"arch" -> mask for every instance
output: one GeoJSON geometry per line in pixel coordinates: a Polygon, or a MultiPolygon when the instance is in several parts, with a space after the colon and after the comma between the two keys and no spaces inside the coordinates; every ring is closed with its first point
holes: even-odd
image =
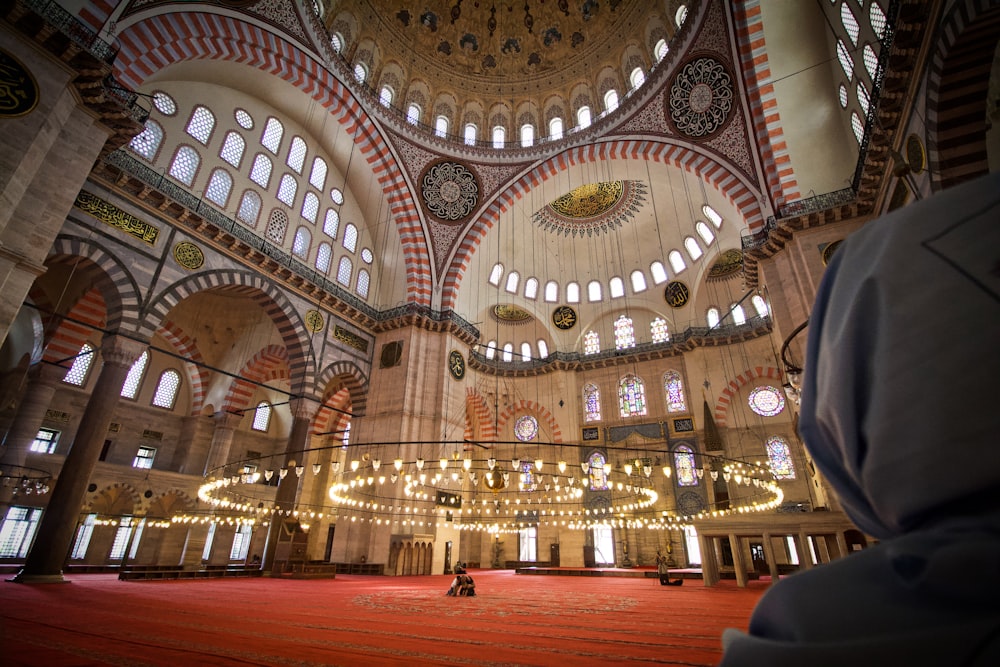
{"type": "Polygon", "coordinates": [[[222,406],[222,411],[227,412],[238,411],[248,408],[252,397],[258,386],[267,385],[270,381],[289,378],[288,361],[288,354],[285,348],[274,345],[269,345],[252,356],[238,373],[238,377],[233,379],[222,406]]]}
{"type": "Polygon", "coordinates": [[[191,401],[191,407],[190,416],[198,415],[204,406],[209,380],[209,372],[205,366],[205,362],[195,342],[178,326],[167,319],[155,332],[163,338],[181,358],[188,360],[184,365],[190,389],[191,401]]]}
{"type": "Polygon", "coordinates": [[[463,435],[464,439],[469,440],[495,441],[497,437],[497,426],[494,420],[492,411],[488,405],[484,396],[474,388],[466,387],[466,413],[465,430],[463,435]]]}
{"type": "Polygon", "coordinates": [[[88,513],[101,513],[114,515],[139,512],[141,502],[141,495],[131,483],[118,482],[107,486],[94,492],[89,498],[84,511],[88,513]],[[129,512],[123,511],[126,507],[130,508],[129,512]]]}
{"type": "Polygon", "coordinates": [[[58,325],[50,334],[49,340],[45,341],[42,358],[46,362],[60,365],[68,370],[84,344],[90,340],[93,331],[102,329],[106,310],[106,306],[99,290],[95,288],[87,291],[69,310],[65,319],[56,319],[58,325]]]}
{"type": "Polygon", "coordinates": [[[729,407],[737,393],[744,387],[750,385],[755,378],[766,378],[774,380],[780,384],[782,380],[782,375],[780,370],[774,367],[758,366],[744,371],[728,384],[717,397],[714,412],[714,418],[717,426],[726,426],[729,407]]]}
{"type": "Polygon", "coordinates": [[[251,297],[274,324],[285,345],[291,382],[291,394],[302,395],[311,384],[315,371],[315,361],[312,355],[310,341],[307,336],[308,328],[286,294],[278,288],[263,275],[244,270],[222,269],[194,274],[172,284],[155,296],[146,307],[140,332],[149,337],[166,319],[171,309],[188,297],[202,291],[213,290],[232,292],[251,297]]]}
{"type": "Polygon", "coordinates": [[[551,412],[543,406],[533,401],[523,399],[508,406],[502,411],[497,420],[497,426],[498,430],[505,426],[508,421],[516,414],[521,413],[529,413],[547,425],[552,435],[552,442],[560,444],[562,443],[561,429],[551,412]]]}
{"type": "Polygon", "coordinates": [[[350,397],[351,411],[355,417],[363,416],[366,410],[369,385],[369,379],[360,367],[351,362],[340,360],[329,365],[319,374],[318,385],[322,390],[324,406],[337,389],[346,388],[350,397]]]}
{"type": "MultiPolygon", "coordinates": [[[[373,177],[381,184],[383,195],[389,203],[388,215],[396,220],[405,264],[407,298],[426,307],[431,305],[433,286],[433,267],[424,238],[421,213],[415,202],[419,198],[410,192],[402,169],[379,131],[348,88],[328,71],[319,59],[278,35],[255,25],[231,17],[204,11],[189,11],[149,16],[123,27],[117,38],[121,46],[115,64],[117,77],[125,85],[139,91],[145,80],[173,64],[186,61],[211,59],[238,63],[286,81],[323,106],[354,140],[363,158],[371,167],[373,177]]],[[[323,44],[330,58],[337,58],[329,44],[323,44]]]]}
{"type": "Polygon", "coordinates": [[[728,199],[741,214],[752,232],[761,229],[764,221],[760,193],[749,185],[736,171],[694,147],[668,141],[627,139],[612,139],[600,143],[573,147],[537,164],[502,191],[498,192],[492,201],[469,227],[455,249],[444,278],[441,307],[446,309],[454,307],[462,280],[475,252],[504,212],[510,209],[516,201],[530,200],[530,191],[549,179],[575,166],[611,160],[649,160],[675,166],[700,176],[706,184],[715,188],[728,199]]]}

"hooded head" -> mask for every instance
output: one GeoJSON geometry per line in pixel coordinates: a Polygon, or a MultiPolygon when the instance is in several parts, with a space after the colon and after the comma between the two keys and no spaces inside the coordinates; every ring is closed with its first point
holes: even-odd
{"type": "Polygon", "coordinates": [[[818,467],[836,491],[845,511],[862,530],[881,540],[958,518],[986,518],[1000,526],[1000,331],[1000,174],[994,174],[898,211],[863,228],[840,247],[826,271],[811,316],[800,416],[800,432],[818,467]]]}

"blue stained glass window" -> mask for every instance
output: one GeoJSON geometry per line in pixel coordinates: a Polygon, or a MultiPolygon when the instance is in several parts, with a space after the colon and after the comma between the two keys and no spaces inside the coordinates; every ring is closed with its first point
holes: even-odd
{"type": "Polygon", "coordinates": [[[587,384],[584,388],[585,416],[585,421],[589,422],[594,421],[599,421],[601,417],[600,391],[596,384],[587,384]]]}
{"type": "Polygon", "coordinates": [[[521,488],[528,491],[532,491],[536,489],[537,485],[532,461],[525,460],[521,462],[520,479],[521,488]]]}
{"type": "Polygon", "coordinates": [[[766,445],[771,469],[777,479],[796,479],[795,471],[789,447],[786,441],[779,436],[773,436],[767,439],[766,445]]]}
{"type": "Polygon", "coordinates": [[[619,386],[619,396],[620,412],[622,417],[637,416],[645,415],[647,413],[644,387],[642,380],[633,375],[627,375],[622,380],[619,386]]]}
{"type": "Polygon", "coordinates": [[[785,404],[785,400],[781,392],[776,387],[766,386],[757,387],[750,392],[748,402],[751,409],[756,413],[763,416],[775,416],[783,411],[785,404]]]}
{"type": "Polygon", "coordinates": [[[698,486],[698,480],[696,468],[695,457],[691,448],[685,445],[680,445],[675,449],[674,456],[674,466],[676,473],[677,482],[679,486],[698,486]]]}
{"type": "Polygon", "coordinates": [[[668,412],[687,412],[686,402],[682,379],[679,373],[675,371],[669,371],[663,375],[664,392],[665,391],[668,412]]]}
{"type": "Polygon", "coordinates": [[[607,474],[604,469],[606,458],[599,452],[595,452],[588,458],[589,468],[589,474],[590,490],[604,490],[608,489],[607,474]]]}
{"type": "Polygon", "coordinates": [[[538,429],[538,425],[537,420],[532,416],[526,415],[521,417],[516,421],[514,429],[515,435],[519,441],[530,441],[537,435],[538,429]]]}

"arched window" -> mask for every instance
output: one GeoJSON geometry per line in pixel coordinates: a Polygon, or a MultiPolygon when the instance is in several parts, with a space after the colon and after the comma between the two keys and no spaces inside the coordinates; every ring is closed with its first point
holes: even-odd
{"type": "Polygon", "coordinates": [[[870,3],[869,12],[869,17],[870,23],[876,35],[880,40],[884,38],[886,32],[887,24],[886,16],[878,3],[874,1],[870,3]]]}
{"type": "Polygon", "coordinates": [[[531,348],[530,343],[526,342],[522,342],[520,349],[521,349],[521,360],[525,362],[531,361],[532,357],[531,352],[532,352],[531,348]]]}
{"type": "Polygon", "coordinates": [[[688,445],[680,445],[674,449],[674,466],[676,473],[676,478],[678,486],[698,486],[697,468],[693,451],[688,445]]]}
{"type": "Polygon", "coordinates": [[[837,44],[837,57],[844,72],[847,77],[848,81],[852,80],[853,76],[854,63],[847,46],[842,39],[838,39],[837,44]]]}
{"type": "Polygon", "coordinates": [[[838,87],[838,97],[841,107],[846,109],[848,105],[849,101],[849,95],[847,87],[841,82],[838,87]]]}
{"type": "Polygon", "coordinates": [[[353,270],[352,263],[349,258],[345,256],[340,259],[337,275],[337,282],[346,287],[349,287],[353,270]]]}
{"type": "Polygon", "coordinates": [[[665,58],[669,51],[669,47],[667,41],[661,38],[662,39],[658,40],[654,47],[654,55],[656,62],[660,62],[665,58]]]}
{"type": "Polygon", "coordinates": [[[730,312],[732,316],[733,320],[736,325],[741,325],[746,323],[746,318],[745,313],[743,307],[739,304],[732,304],[730,312]]]}
{"type": "Polygon", "coordinates": [[[600,350],[600,345],[599,334],[595,331],[590,330],[584,335],[584,355],[597,354],[600,350]]]}
{"type": "Polygon", "coordinates": [[[632,320],[624,315],[620,315],[617,319],[614,324],[615,346],[617,350],[627,349],[635,346],[634,326],[632,320]]]}
{"type": "Polygon", "coordinates": [[[152,162],[155,157],[164,137],[164,131],[162,126],[154,120],[147,120],[144,131],[133,138],[129,144],[131,149],[146,160],[152,162]]]}
{"type": "Polygon", "coordinates": [[[531,124],[523,124],[520,129],[520,141],[522,147],[528,147],[533,145],[534,141],[534,126],[531,124]]]}
{"type": "Polygon", "coordinates": [[[298,183],[295,178],[289,174],[284,174],[280,181],[276,197],[288,206],[292,208],[297,192],[298,183]]]}
{"type": "Polygon", "coordinates": [[[334,52],[338,54],[341,54],[345,44],[343,36],[338,32],[336,32],[331,35],[331,47],[334,52]]]}
{"type": "Polygon", "coordinates": [[[343,247],[353,254],[356,250],[358,239],[358,230],[356,226],[349,222],[346,226],[343,241],[343,247]]]}
{"type": "Polygon", "coordinates": [[[153,397],[151,402],[153,406],[172,410],[174,406],[181,384],[181,377],[179,373],[171,368],[162,372],[156,387],[153,397]]]}
{"type": "Polygon", "coordinates": [[[272,409],[271,405],[266,401],[262,401],[257,404],[254,412],[254,416],[251,428],[256,431],[265,432],[268,430],[272,409]]]}
{"type": "Polygon", "coordinates": [[[189,187],[192,185],[196,173],[200,164],[200,156],[191,146],[183,145],[177,149],[169,170],[170,175],[189,187]]]}
{"type": "Polygon", "coordinates": [[[421,114],[421,109],[419,105],[415,103],[411,103],[407,108],[407,114],[406,119],[408,123],[415,125],[419,122],[421,114]]]}
{"type": "Polygon", "coordinates": [[[438,115],[435,120],[435,135],[441,137],[447,136],[449,127],[449,122],[447,117],[443,115],[438,115]]]}
{"type": "Polygon", "coordinates": [[[198,104],[194,109],[185,130],[188,134],[204,145],[207,145],[216,122],[214,114],[207,108],[198,104]]]}
{"type": "Polygon", "coordinates": [[[588,459],[588,473],[590,490],[608,490],[608,474],[605,469],[606,459],[600,452],[594,452],[588,459]]]}
{"type": "Polygon", "coordinates": [[[685,4],[681,4],[678,8],[675,14],[675,23],[679,29],[685,22],[688,15],[688,9],[685,4]]]}
{"type": "Polygon", "coordinates": [[[502,361],[510,363],[513,359],[513,343],[507,343],[503,346],[502,355],[502,361]]]}
{"type": "Polygon", "coordinates": [[[772,471],[777,479],[796,479],[795,470],[788,443],[781,436],[773,436],[768,438],[766,444],[771,471],[772,471]]]}
{"type": "Polygon", "coordinates": [[[751,300],[752,303],[759,317],[764,317],[768,316],[769,312],[768,306],[762,296],[758,295],[754,295],[751,300]]]}
{"type": "Polygon", "coordinates": [[[673,250],[668,253],[668,261],[670,264],[674,273],[679,274],[683,272],[686,268],[686,264],[683,259],[680,252],[676,250],[673,250]]]}
{"type": "Polygon", "coordinates": [[[519,274],[515,271],[511,271],[507,276],[505,286],[505,290],[510,293],[516,293],[518,288],[519,282],[519,274]]]}
{"type": "Polygon", "coordinates": [[[244,193],[238,210],[237,217],[240,221],[252,228],[256,226],[260,211],[262,207],[262,200],[259,194],[251,190],[249,190],[244,193]]]}
{"type": "Polygon", "coordinates": [[[619,103],[618,92],[614,89],[609,89],[604,96],[605,112],[611,112],[617,109],[619,103]]]}
{"type": "Polygon", "coordinates": [[[651,262],[650,269],[654,284],[661,284],[669,279],[665,268],[662,262],[658,261],[651,262]]]}
{"type": "Polygon", "coordinates": [[[311,192],[307,192],[304,197],[304,198],[301,210],[301,216],[310,222],[315,224],[317,218],[319,205],[319,200],[315,193],[311,192]]]}
{"type": "Polygon", "coordinates": [[[394,97],[394,92],[392,88],[388,85],[384,85],[380,91],[379,100],[382,105],[387,107],[391,105],[394,97]]]}
{"type": "Polygon", "coordinates": [[[296,172],[301,175],[303,170],[307,151],[307,147],[305,142],[300,136],[296,136],[292,139],[286,160],[286,164],[296,172]]]}
{"type": "Polygon", "coordinates": [[[132,365],[124,381],[120,396],[127,399],[135,400],[138,394],[142,379],[150,357],[148,349],[141,354],[132,365]]]}
{"type": "Polygon", "coordinates": [[[539,339],[537,343],[538,350],[540,359],[544,359],[548,357],[549,353],[546,341],[543,339],[539,339]]]}
{"type": "Polygon", "coordinates": [[[713,328],[717,327],[720,321],[720,315],[719,310],[715,307],[710,307],[707,312],[706,316],[706,320],[709,328],[713,328]]]}
{"type": "Polygon", "coordinates": [[[284,128],[280,121],[273,117],[268,119],[263,131],[261,139],[261,144],[275,155],[278,154],[284,131],[284,128]]]}
{"type": "Polygon", "coordinates": [[[602,300],[602,287],[600,282],[596,280],[588,282],[587,292],[588,290],[588,300],[591,302],[598,302],[602,300]]]}
{"type": "Polygon", "coordinates": [[[591,111],[589,106],[582,106],[577,111],[577,123],[580,128],[587,128],[591,123],[591,111]]]}
{"type": "Polygon", "coordinates": [[[316,156],[313,161],[309,181],[312,186],[321,191],[323,190],[328,171],[328,166],[325,160],[321,157],[316,156]]]}
{"type": "Polygon", "coordinates": [[[525,298],[532,299],[536,299],[539,283],[537,279],[533,277],[529,277],[525,282],[524,291],[525,298]]]}
{"type": "Polygon", "coordinates": [[[702,208],[703,213],[713,224],[717,229],[722,227],[723,220],[722,216],[716,212],[713,208],[706,204],[702,208]]]}
{"type": "Polygon", "coordinates": [[[354,74],[355,80],[359,83],[365,83],[368,77],[368,70],[366,66],[362,63],[356,63],[354,67],[354,74]]]}
{"type": "Polygon", "coordinates": [[[586,422],[600,421],[601,417],[600,392],[599,388],[596,384],[590,383],[584,386],[583,393],[585,417],[586,422]]]}
{"type": "Polygon", "coordinates": [[[549,135],[550,139],[555,140],[562,139],[564,130],[563,127],[563,121],[561,117],[554,117],[549,122],[549,135]]]}
{"type": "Polygon", "coordinates": [[[853,13],[848,4],[845,2],[841,4],[841,20],[853,46],[857,46],[860,30],[856,18],[853,13]]]}
{"type": "Polygon", "coordinates": [[[619,388],[619,404],[621,417],[625,418],[633,416],[641,416],[647,413],[644,385],[641,379],[634,375],[628,374],[620,381],[619,388]]]}
{"type": "Polygon", "coordinates": [[[238,170],[241,165],[243,155],[245,151],[245,141],[240,134],[234,131],[231,131],[226,134],[219,156],[238,170]]]}
{"type": "Polygon", "coordinates": [[[625,293],[624,282],[620,277],[615,276],[610,279],[609,284],[609,293],[612,298],[616,298],[623,297],[625,293]]]}
{"type": "Polygon", "coordinates": [[[205,198],[219,206],[225,209],[233,184],[233,180],[229,173],[222,169],[217,168],[212,173],[205,191],[205,198]]]}
{"type": "Polygon", "coordinates": [[[714,233],[706,223],[702,221],[698,221],[695,226],[696,231],[706,245],[710,245],[714,240],[714,233]]]}
{"type": "Polygon", "coordinates": [[[652,343],[663,343],[669,341],[669,331],[667,323],[663,318],[655,318],[650,324],[652,343]]]}
{"type": "Polygon", "coordinates": [[[878,56],[871,44],[865,44],[862,51],[865,68],[871,80],[875,81],[878,65],[878,56]]]}
{"type": "Polygon", "coordinates": [[[684,246],[692,261],[698,260],[704,253],[694,237],[689,236],[684,239],[684,246]]]}
{"type": "Polygon", "coordinates": [[[280,245],[285,242],[285,232],[288,231],[288,217],[283,210],[275,208],[271,213],[271,215],[267,222],[267,227],[264,231],[264,237],[276,245],[280,245]]]}
{"type": "Polygon", "coordinates": [[[630,275],[631,284],[633,292],[638,293],[645,291],[647,289],[647,285],[645,277],[641,270],[636,269],[630,275]]]}
{"type": "Polygon", "coordinates": [[[492,131],[492,140],[493,148],[503,148],[505,144],[505,128],[501,126],[495,126],[492,131]]]}
{"type": "Polygon", "coordinates": [[[250,179],[266,190],[269,186],[269,181],[272,170],[272,162],[265,154],[259,154],[255,157],[250,174],[250,179]]]}
{"type": "Polygon", "coordinates": [[[667,411],[671,413],[683,412],[687,412],[687,407],[682,378],[677,371],[670,370],[665,373],[663,377],[663,385],[666,399],[667,411]]]}
{"type": "Polygon", "coordinates": [[[345,200],[343,192],[338,188],[335,187],[331,189],[330,194],[331,200],[338,206],[343,204],[345,200]]]}
{"type": "Polygon", "coordinates": [[[464,143],[467,145],[472,146],[476,144],[477,140],[477,126],[472,123],[466,123],[464,130],[464,143]]]}
{"type": "Polygon", "coordinates": [[[504,268],[502,264],[498,263],[493,266],[493,267],[489,276],[488,282],[496,286],[499,286],[501,278],[503,274],[504,268]]]}
{"type": "Polygon", "coordinates": [[[332,258],[332,249],[329,243],[323,242],[318,246],[315,264],[316,269],[326,275],[329,271],[332,258]]]}
{"type": "Polygon", "coordinates": [[[867,89],[865,85],[859,81],[856,88],[859,103],[863,112],[867,117],[870,105],[870,97],[867,89]]]}
{"type": "Polygon", "coordinates": [[[311,233],[304,227],[299,227],[296,233],[293,241],[292,250],[293,255],[303,259],[307,257],[311,243],[311,233]]]}
{"type": "Polygon", "coordinates": [[[486,359],[491,360],[495,357],[495,354],[497,349],[495,340],[492,340],[487,343],[484,355],[486,359]]]}
{"type": "Polygon", "coordinates": [[[632,70],[630,77],[630,81],[632,89],[636,89],[643,85],[645,81],[645,73],[641,67],[637,67],[632,70]]]}
{"type": "Polygon", "coordinates": [[[566,299],[568,303],[580,303],[580,289],[579,284],[574,281],[567,284],[566,289],[566,299]]]}
{"type": "Polygon", "coordinates": [[[865,123],[863,119],[857,111],[853,111],[851,115],[851,123],[854,134],[859,144],[862,143],[865,130],[865,123]]]}
{"type": "Polygon", "coordinates": [[[65,383],[77,386],[84,386],[95,356],[95,348],[88,343],[84,343],[69,369],[63,379],[65,383]]]}
{"type": "Polygon", "coordinates": [[[558,301],[558,297],[559,287],[557,281],[548,281],[545,286],[544,299],[547,302],[553,303],[558,301]]]}
{"type": "Polygon", "coordinates": [[[331,238],[335,239],[337,235],[339,226],[339,213],[333,209],[327,209],[325,216],[323,228],[323,232],[331,238]]]}
{"type": "Polygon", "coordinates": [[[370,273],[365,269],[360,269],[357,277],[355,291],[362,299],[367,299],[370,285],[370,273]]]}

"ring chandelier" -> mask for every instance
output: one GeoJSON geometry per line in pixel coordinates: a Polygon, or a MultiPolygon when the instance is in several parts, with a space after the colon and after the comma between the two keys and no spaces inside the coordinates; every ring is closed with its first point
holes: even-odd
{"type": "MultiPolygon", "coordinates": [[[[333,506],[302,503],[280,505],[265,496],[261,478],[270,483],[276,473],[280,479],[304,476],[307,467],[290,460],[288,466],[226,475],[226,469],[258,466],[278,457],[273,455],[226,464],[199,489],[197,497],[225,515],[224,521],[242,515],[244,521],[267,522],[273,515],[298,519],[304,525],[332,514],[343,520],[381,525],[396,523],[413,528],[449,525],[452,529],[507,533],[532,525],[555,525],[577,530],[601,525],[680,530],[694,522],[774,509],[783,501],[783,493],[767,463],[756,463],[692,452],[697,464],[692,471],[701,480],[722,478],[727,484],[746,487],[725,506],[686,513],[665,505],[655,487],[654,477],[662,473],[667,479],[675,475],[669,450],[619,449],[626,462],[603,466],[607,488],[591,490],[589,464],[515,456],[503,462],[490,455],[474,457],[469,445],[485,447],[514,443],[475,443],[459,441],[427,443],[352,443],[349,449],[366,453],[349,461],[342,472],[340,462],[313,463],[310,467],[314,477],[325,471],[341,477],[327,489],[333,506]],[[376,452],[432,444],[439,446],[463,446],[467,451],[429,461],[420,456],[406,461],[400,455],[384,462],[376,452]],[[600,506],[588,506],[588,494],[598,494],[609,502],[600,506]],[[650,464],[656,455],[667,457],[667,465],[650,464]]],[[[563,443],[532,443],[531,448],[584,448],[563,443]]],[[[338,445],[294,451],[300,455],[342,448],[338,445]]],[[[175,517],[175,521],[191,521],[184,517],[175,517]]],[[[617,449],[606,447],[610,456],[617,449]]]]}

